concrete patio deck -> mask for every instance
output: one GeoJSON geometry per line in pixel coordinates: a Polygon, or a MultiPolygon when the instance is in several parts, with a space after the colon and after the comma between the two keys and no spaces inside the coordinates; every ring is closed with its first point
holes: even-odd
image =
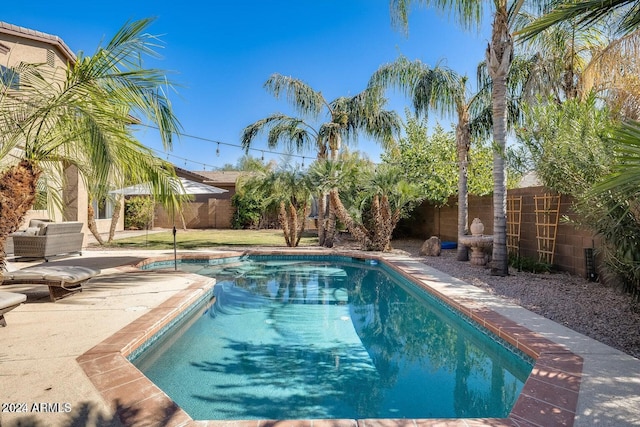
{"type": "MultiPolygon", "coordinates": [[[[59,258],[50,265],[81,265],[102,269],[101,275],[84,284],[82,292],[54,303],[47,302],[47,287],[13,285],[3,286],[3,290],[24,292],[29,295],[29,301],[6,315],[8,326],[0,329],[0,415],[0,426],[39,426],[122,425],[113,412],[114,402],[106,401],[76,359],[110,338],[117,332],[187,288],[210,286],[210,279],[179,272],[139,271],[131,266],[149,257],[174,255],[167,251],[92,251],[81,257],[59,258]]],[[[509,319],[568,349],[583,358],[581,379],[573,426],[640,426],[640,361],[634,358],[519,307],[505,302],[481,290],[430,268],[415,259],[390,254],[389,259],[428,278],[436,288],[460,295],[509,319]]],[[[469,425],[469,421],[452,421],[446,425],[469,425]]],[[[515,422],[511,425],[537,425],[525,422],[515,422]]],[[[383,424],[368,421],[359,423],[363,425],[383,424]]],[[[32,264],[23,262],[14,264],[20,267],[32,264]]],[[[233,425],[238,423],[216,423],[216,425],[233,425]]],[[[419,425],[435,425],[436,421],[419,425]]],[[[150,419],[147,425],[157,425],[150,419]]],[[[282,422],[277,425],[294,425],[282,422]]],[[[550,425],[542,421],[539,425],[550,425]]]]}

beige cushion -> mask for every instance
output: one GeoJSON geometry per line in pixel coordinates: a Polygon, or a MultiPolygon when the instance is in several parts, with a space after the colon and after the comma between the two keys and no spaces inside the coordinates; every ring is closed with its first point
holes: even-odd
{"type": "Polygon", "coordinates": [[[100,273],[100,271],[86,267],[78,266],[38,266],[9,272],[3,272],[1,276],[7,280],[12,280],[17,281],[21,280],[30,281],[40,281],[44,280],[53,282],[58,281],[63,281],[66,283],[74,283],[84,281],[89,279],[100,273]]]}
{"type": "Polygon", "coordinates": [[[0,291],[0,309],[11,307],[19,304],[26,301],[26,295],[18,293],[10,292],[0,291]]]}
{"type": "Polygon", "coordinates": [[[24,233],[27,235],[31,235],[34,236],[39,234],[40,230],[40,228],[36,226],[37,227],[28,227],[25,231],[24,233]]]}

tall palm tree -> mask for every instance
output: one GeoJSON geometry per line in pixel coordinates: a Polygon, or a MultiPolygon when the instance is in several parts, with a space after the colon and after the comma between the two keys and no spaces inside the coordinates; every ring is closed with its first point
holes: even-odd
{"type": "MultiPolygon", "coordinates": [[[[296,149],[315,147],[318,160],[330,158],[336,160],[342,146],[343,140],[355,140],[360,131],[382,143],[385,147],[390,145],[400,128],[400,120],[396,113],[382,109],[386,101],[379,90],[366,90],[352,97],[340,97],[330,102],[320,93],[301,80],[278,74],[272,74],[265,84],[265,88],[277,98],[284,93],[289,102],[302,117],[294,117],[282,114],[274,114],[247,126],[242,133],[241,143],[246,150],[260,133],[268,132],[267,144],[272,149],[282,142],[296,149]],[[321,117],[324,112],[328,120],[322,122],[321,117]]],[[[332,246],[334,237],[325,233],[327,226],[324,219],[326,194],[321,194],[318,200],[318,225],[319,241],[321,245],[332,246]]]]}
{"type": "Polygon", "coordinates": [[[488,3],[493,3],[493,18],[491,38],[486,51],[486,63],[492,82],[492,91],[491,95],[493,140],[494,151],[493,174],[494,186],[493,199],[494,231],[492,269],[493,274],[508,275],[508,261],[506,241],[506,169],[507,103],[507,82],[513,56],[513,40],[512,35],[514,20],[521,8],[524,0],[495,0],[488,2],[473,0],[390,0],[390,6],[393,22],[406,28],[408,24],[408,15],[411,4],[422,4],[435,7],[442,11],[451,13],[463,27],[470,28],[479,24],[484,11],[483,6],[488,3]]]}
{"type": "MultiPolygon", "coordinates": [[[[372,76],[369,83],[369,87],[385,87],[393,86],[401,88],[411,99],[416,113],[427,115],[431,109],[446,115],[457,114],[456,140],[458,167],[458,237],[468,233],[468,201],[467,180],[468,156],[471,140],[470,118],[469,111],[471,100],[467,101],[466,78],[443,66],[437,66],[432,68],[418,60],[410,61],[403,55],[393,63],[381,66],[372,76]]],[[[468,261],[468,252],[463,245],[458,244],[457,260],[468,261]]]]}
{"type": "MultiPolygon", "coordinates": [[[[467,86],[467,78],[446,67],[438,65],[432,68],[418,60],[410,61],[405,57],[401,57],[393,63],[381,66],[370,79],[370,85],[387,87],[393,86],[401,88],[412,101],[416,113],[427,115],[431,109],[447,116],[455,115],[457,119],[456,128],[456,145],[458,169],[458,236],[468,234],[468,171],[470,146],[473,139],[483,140],[490,135],[492,119],[491,112],[491,79],[487,77],[486,63],[481,63],[478,69],[478,90],[471,95],[467,86]]],[[[516,57],[510,71],[508,94],[508,123],[510,127],[521,121],[520,103],[530,75],[531,61],[527,59],[516,57]]],[[[468,260],[468,250],[459,243],[457,257],[462,262],[468,260]]]]}
{"type": "Polygon", "coordinates": [[[127,175],[132,179],[149,182],[162,201],[169,205],[177,203],[173,170],[154,157],[152,152],[133,137],[129,126],[141,117],[153,122],[159,129],[162,141],[168,149],[171,145],[173,136],[180,127],[164,90],[168,80],[161,70],[142,68],[142,56],[155,54],[156,38],[146,32],[152,20],[144,19],[126,24],[105,47],[99,47],[93,56],[78,55],[76,62],[63,71],[39,65],[22,64],[19,68],[21,78],[19,91],[5,90],[0,91],[0,156],[5,168],[0,174],[0,245],[4,244],[7,236],[18,228],[34,201],[39,178],[52,167],[62,177],[65,166],[76,166],[83,178],[91,177],[92,182],[106,184],[114,174],[127,175]]]}

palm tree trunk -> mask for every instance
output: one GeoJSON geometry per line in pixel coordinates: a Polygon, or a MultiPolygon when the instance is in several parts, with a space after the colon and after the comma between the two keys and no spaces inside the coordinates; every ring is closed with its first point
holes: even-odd
{"type": "Polygon", "coordinates": [[[333,247],[335,242],[335,238],[337,231],[336,208],[330,199],[328,216],[326,220],[324,247],[331,248],[333,247]]]}
{"type": "Polygon", "coordinates": [[[297,238],[294,245],[295,247],[299,246],[299,243],[303,233],[304,233],[306,220],[308,218],[309,214],[310,208],[308,204],[305,204],[302,210],[302,215],[298,215],[298,229],[297,238]]]}
{"type": "MultiPolygon", "coordinates": [[[[324,240],[323,245],[324,247],[331,248],[334,246],[336,233],[337,233],[337,208],[333,203],[333,198],[329,197],[329,214],[326,223],[324,240]]],[[[334,134],[330,136],[329,145],[330,159],[333,163],[337,161],[341,145],[341,138],[339,134],[334,134]]],[[[335,190],[337,195],[337,189],[331,189],[330,194],[335,190]]]]}
{"type": "Polygon", "coordinates": [[[321,191],[317,202],[318,210],[318,224],[317,222],[318,230],[318,234],[319,246],[324,246],[325,240],[325,232],[326,226],[325,221],[326,199],[326,193],[323,191],[321,191]]]}
{"type": "Polygon", "coordinates": [[[296,208],[294,204],[290,202],[289,207],[289,215],[287,219],[289,223],[290,238],[289,239],[289,246],[292,247],[296,246],[296,242],[299,241],[298,232],[298,213],[296,208]]]}
{"type": "Polygon", "coordinates": [[[506,103],[507,85],[507,77],[511,63],[512,56],[513,42],[508,32],[507,19],[507,12],[506,7],[497,10],[494,18],[492,39],[487,51],[487,64],[493,82],[492,91],[493,136],[494,140],[493,169],[494,190],[493,197],[493,211],[494,215],[493,228],[492,274],[503,276],[508,275],[508,260],[506,242],[506,168],[505,157],[507,113],[506,103]]]}
{"type": "Polygon", "coordinates": [[[356,223],[349,214],[347,210],[342,203],[339,197],[339,193],[336,189],[330,190],[330,199],[331,203],[335,208],[335,214],[345,225],[353,236],[360,242],[363,250],[368,250],[371,245],[371,241],[368,235],[366,228],[360,224],[356,223]]]}
{"type": "Polygon", "coordinates": [[[87,225],[89,229],[95,238],[98,243],[102,246],[104,245],[104,241],[99,233],[95,219],[95,212],[93,206],[91,197],[89,197],[87,211],[88,218],[87,219],[87,225]]]}
{"type": "Polygon", "coordinates": [[[42,172],[37,166],[27,160],[22,160],[21,162],[4,171],[0,177],[0,267],[4,269],[6,255],[4,251],[5,242],[10,234],[18,230],[24,220],[27,213],[32,207],[35,201],[37,191],[36,186],[38,180],[42,172]]]}
{"type": "Polygon", "coordinates": [[[284,202],[280,202],[278,212],[279,221],[282,228],[285,240],[288,247],[291,247],[291,242],[288,218],[286,207],[284,202]]]}
{"type": "MultiPolygon", "coordinates": [[[[122,207],[122,202],[123,198],[122,196],[118,196],[114,207],[114,211],[111,220],[109,234],[108,239],[108,243],[111,243],[113,241],[115,234],[122,207]]],[[[147,227],[148,229],[148,224],[147,227]]]]}
{"type": "Polygon", "coordinates": [[[460,243],[459,237],[468,234],[468,156],[470,145],[470,138],[469,115],[466,106],[459,112],[460,116],[456,130],[456,141],[459,171],[458,184],[458,221],[457,225],[458,229],[457,256],[457,261],[468,261],[468,248],[460,243]]]}

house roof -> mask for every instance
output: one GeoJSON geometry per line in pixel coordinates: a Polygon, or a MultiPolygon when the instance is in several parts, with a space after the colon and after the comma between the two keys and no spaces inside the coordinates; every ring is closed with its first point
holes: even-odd
{"type": "Polygon", "coordinates": [[[215,185],[225,185],[223,184],[231,185],[235,185],[238,178],[242,175],[248,173],[244,171],[196,171],[194,172],[205,177],[204,183],[215,185]]]}
{"type": "Polygon", "coordinates": [[[181,168],[175,165],[173,165],[175,171],[177,176],[182,178],[186,178],[193,181],[203,183],[207,180],[206,176],[202,175],[200,172],[196,172],[181,168]]]}
{"type": "Polygon", "coordinates": [[[37,41],[49,44],[58,49],[69,62],[75,63],[76,57],[72,50],[68,47],[60,37],[42,32],[0,21],[0,33],[37,41]]]}

